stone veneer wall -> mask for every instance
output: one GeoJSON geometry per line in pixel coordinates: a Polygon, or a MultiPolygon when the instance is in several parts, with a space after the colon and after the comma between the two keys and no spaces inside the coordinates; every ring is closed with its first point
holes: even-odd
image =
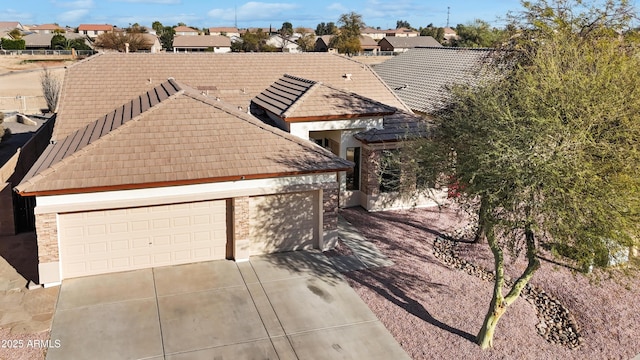
{"type": "Polygon", "coordinates": [[[324,189],[322,202],[323,206],[323,231],[325,232],[337,229],[338,220],[339,190],[336,186],[335,188],[324,189]]]}
{"type": "Polygon", "coordinates": [[[58,235],[57,232],[57,214],[53,213],[49,213],[45,214],[36,214],[36,231],[38,247],[38,253],[39,263],[46,263],[59,261],[58,235]]]}
{"type": "Polygon", "coordinates": [[[379,150],[375,150],[367,146],[362,146],[361,177],[361,191],[367,195],[375,195],[379,194],[379,180],[378,169],[381,155],[379,150]]]}
{"type": "Polygon", "coordinates": [[[250,252],[250,220],[249,201],[249,197],[237,197],[233,199],[233,234],[234,252],[233,256],[235,260],[242,259],[248,259],[250,252]]]}

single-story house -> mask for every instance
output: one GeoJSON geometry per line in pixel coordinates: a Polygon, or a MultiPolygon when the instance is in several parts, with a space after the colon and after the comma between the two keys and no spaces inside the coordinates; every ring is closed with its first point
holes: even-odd
{"type": "Polygon", "coordinates": [[[419,32],[416,31],[411,29],[405,28],[396,28],[398,29],[393,29],[385,30],[385,37],[415,37],[419,36],[419,32]]]}
{"type": "MultiPolygon", "coordinates": [[[[52,286],[67,278],[149,267],[228,258],[243,260],[252,255],[308,248],[331,249],[337,241],[337,207],[360,205],[371,210],[415,205],[402,203],[381,182],[378,164],[388,149],[394,149],[404,135],[422,132],[419,119],[368,66],[336,54],[299,53],[170,54],[103,53],[67,68],[51,143],[15,190],[22,196],[34,198],[40,283],[52,286]]],[[[427,199],[418,205],[434,205],[427,199]]]]}
{"type": "MultiPolygon", "coordinates": [[[[51,42],[52,38],[57,34],[54,33],[33,33],[26,35],[22,38],[25,42],[26,49],[51,49],[51,42]]],[[[84,39],[86,44],[90,46],[92,45],[88,40],[87,35],[79,33],[63,33],[59,34],[70,40],[73,39],[84,39]]]]}
{"type": "Polygon", "coordinates": [[[209,28],[209,35],[219,35],[226,36],[230,38],[239,38],[240,36],[240,31],[235,27],[213,27],[209,28]]]}
{"type": "Polygon", "coordinates": [[[175,35],[178,36],[195,36],[199,35],[200,32],[197,30],[187,26],[176,26],[175,28],[174,26],[175,35]]]}
{"type": "MultiPolygon", "coordinates": [[[[366,53],[376,53],[380,51],[380,48],[377,42],[372,38],[368,36],[360,35],[360,51],[366,53]]],[[[326,52],[331,51],[332,48],[330,46],[331,41],[335,35],[323,35],[317,37],[314,49],[315,52],[326,52]]]]}
{"type": "Polygon", "coordinates": [[[386,30],[377,29],[369,27],[366,27],[360,30],[361,35],[362,35],[370,37],[375,40],[378,41],[385,37],[386,33],[386,30]]]}
{"type": "Polygon", "coordinates": [[[147,47],[143,47],[142,50],[148,51],[152,53],[156,53],[161,51],[162,49],[162,45],[159,40],[157,36],[157,35],[149,33],[142,33],[143,38],[144,36],[145,42],[148,46],[147,47]]]}
{"type": "Polygon", "coordinates": [[[229,37],[218,35],[201,35],[197,36],[175,36],[173,42],[173,52],[202,52],[227,53],[231,52],[231,41],[229,37]]]}
{"type": "Polygon", "coordinates": [[[23,25],[19,22],[15,21],[0,21],[0,30],[5,30],[9,32],[12,30],[17,29],[24,31],[25,29],[23,25]]]}
{"type": "Polygon", "coordinates": [[[80,24],[78,28],[78,33],[83,34],[94,40],[100,35],[105,33],[114,31],[114,26],[107,24],[80,24]]]}
{"type": "Polygon", "coordinates": [[[30,26],[30,31],[41,34],[47,34],[56,32],[65,33],[66,31],[65,29],[55,24],[41,24],[43,25],[39,25],[31,27],[30,26]]]}
{"type": "Polygon", "coordinates": [[[440,47],[413,48],[395,57],[373,67],[375,71],[413,111],[429,116],[437,112],[445,104],[448,97],[447,87],[466,82],[476,80],[481,73],[482,66],[491,54],[491,49],[440,47]]]}
{"type": "Polygon", "coordinates": [[[442,46],[436,39],[430,36],[418,36],[416,37],[386,37],[382,39],[378,42],[381,51],[391,51],[395,53],[400,53],[405,52],[410,49],[418,47],[438,47],[442,46]]]}
{"type": "Polygon", "coordinates": [[[266,44],[274,47],[282,52],[286,52],[295,53],[300,52],[300,47],[296,42],[299,36],[294,35],[287,39],[283,38],[280,34],[270,36],[266,43],[266,44]]]}

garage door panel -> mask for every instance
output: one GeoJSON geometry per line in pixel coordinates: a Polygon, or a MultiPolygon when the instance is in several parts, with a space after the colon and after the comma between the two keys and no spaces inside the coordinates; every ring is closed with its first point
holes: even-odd
{"type": "Polygon", "coordinates": [[[314,192],[299,193],[279,194],[250,198],[250,227],[251,255],[313,248],[317,246],[316,232],[317,226],[317,217],[314,202],[314,192]]]}
{"type": "Polygon", "coordinates": [[[68,214],[58,214],[62,269],[64,278],[83,276],[108,272],[130,270],[153,266],[159,266],[218,259],[224,259],[226,255],[226,200],[219,200],[185,204],[166,205],[143,208],[110,210],[68,214]]]}

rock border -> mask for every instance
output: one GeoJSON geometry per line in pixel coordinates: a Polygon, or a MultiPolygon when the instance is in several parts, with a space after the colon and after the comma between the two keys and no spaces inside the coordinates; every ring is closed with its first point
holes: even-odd
{"type": "MultiPolygon", "coordinates": [[[[550,343],[562,345],[570,349],[577,349],[583,342],[578,326],[567,308],[562,305],[560,301],[549,295],[542,289],[528,283],[519,295],[535,307],[539,322],[536,326],[538,334],[550,343]]],[[[451,233],[435,237],[433,252],[434,256],[451,268],[458,269],[486,281],[494,281],[494,273],[486,270],[476,265],[458,257],[456,250],[459,243],[451,239],[460,239],[468,237],[467,235],[475,233],[475,226],[468,225],[451,233]]],[[[511,287],[514,282],[505,276],[505,286],[511,287]]]]}

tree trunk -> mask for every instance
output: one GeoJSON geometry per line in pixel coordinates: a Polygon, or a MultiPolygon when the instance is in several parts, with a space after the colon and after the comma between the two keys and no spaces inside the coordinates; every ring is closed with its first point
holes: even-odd
{"type": "Polygon", "coordinates": [[[483,198],[481,198],[479,211],[478,216],[478,227],[476,231],[473,243],[479,243],[483,242],[484,238],[485,230],[486,213],[488,208],[488,202],[483,198]]]}
{"type": "Polygon", "coordinates": [[[485,223],[485,234],[490,247],[494,255],[495,273],[494,290],[489,309],[486,315],[482,326],[476,338],[477,343],[483,350],[493,346],[493,339],[496,327],[498,322],[507,309],[519,296],[522,290],[532,277],[535,271],[539,268],[540,264],[536,256],[535,240],[533,231],[528,224],[525,228],[525,232],[528,266],[512,287],[505,298],[502,294],[502,289],[504,282],[504,261],[503,252],[498,243],[492,226],[485,223]]]}

